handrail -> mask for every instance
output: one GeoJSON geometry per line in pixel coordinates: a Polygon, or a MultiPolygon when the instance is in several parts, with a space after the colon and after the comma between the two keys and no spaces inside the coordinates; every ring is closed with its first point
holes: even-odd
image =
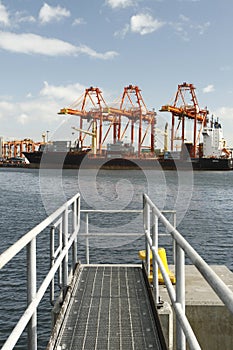
{"type": "Polygon", "coordinates": [[[153,283],[156,302],[158,302],[158,295],[159,291],[158,284],[158,266],[160,269],[170,298],[178,320],[177,327],[177,348],[181,350],[186,350],[186,345],[185,336],[191,350],[201,349],[185,314],[185,291],[184,268],[185,260],[184,254],[186,253],[192,262],[215,292],[232,314],[233,314],[233,293],[184,238],[178,231],[165,217],[145,193],[143,196],[143,208],[144,230],[146,242],[146,251],[147,273],[150,274],[150,250],[152,251],[153,269],[153,283]],[[173,287],[167,272],[165,269],[158,253],[158,222],[161,222],[170,234],[175,242],[176,257],[175,261],[176,269],[176,291],[173,287]]]}
{"type": "MultiPolygon", "coordinates": [[[[64,299],[67,289],[69,283],[68,278],[69,273],[68,266],[71,266],[71,272],[73,271],[77,262],[77,238],[83,235],[86,239],[86,259],[89,264],[89,238],[92,236],[130,236],[143,236],[142,232],[128,233],[95,233],[89,232],[89,215],[96,213],[100,214],[133,213],[143,213],[143,210],[130,209],[128,210],[80,210],[80,195],[77,194],[39,224],[29,231],[16,242],[0,255],[0,269],[4,268],[16,255],[24,249],[27,250],[26,260],[27,270],[27,285],[28,299],[27,306],[11,333],[3,345],[2,350],[10,350],[14,348],[26,327],[28,325],[28,350],[35,350],[37,347],[37,309],[47,289],[50,285],[50,301],[53,306],[55,298],[54,293],[54,279],[57,272],[58,274],[58,283],[62,291],[63,299],[64,299]],[[50,229],[50,269],[37,290],[36,261],[36,240],[38,235],[48,228],[50,229]],[[81,213],[86,214],[86,233],[80,233],[81,213]],[[72,247],[72,265],[68,261],[68,252],[72,247]],[[55,245],[55,235],[59,236],[58,237],[55,245]]],[[[164,211],[169,213],[173,211],[164,211]]]]}
{"type": "Polygon", "coordinates": [[[28,301],[26,309],[2,347],[2,350],[12,350],[28,324],[28,349],[33,350],[37,349],[37,308],[50,284],[53,284],[53,280],[58,269],[62,269],[62,293],[64,299],[68,286],[68,278],[69,270],[68,252],[72,246],[72,264],[71,269],[72,272],[77,262],[77,236],[80,226],[80,194],[78,193],[69,200],[57,210],[27,233],[20,239],[0,255],[0,270],[21,251],[25,248],[27,249],[27,255],[26,259],[27,267],[27,281],[28,301]],[[62,238],[62,247],[58,248],[55,253],[51,258],[53,262],[48,273],[37,290],[36,261],[36,237],[52,224],[52,229],[57,229],[62,238]],[[69,234],[69,226],[72,230],[69,234]]]}
{"type": "MultiPolygon", "coordinates": [[[[143,209],[123,209],[125,210],[119,209],[81,209],[79,214],[85,214],[85,220],[86,226],[85,233],[83,233],[79,232],[78,236],[81,237],[85,237],[86,239],[86,263],[89,264],[89,238],[93,236],[98,237],[98,236],[107,237],[143,237],[145,233],[136,232],[132,233],[127,233],[121,232],[117,233],[109,232],[105,233],[101,232],[102,233],[96,232],[89,232],[89,215],[91,214],[98,213],[102,213],[106,214],[111,213],[111,214],[128,213],[139,213],[143,214],[143,209]]],[[[164,214],[172,214],[173,216],[173,222],[175,225],[176,215],[176,211],[174,210],[162,210],[163,215],[164,214]]],[[[170,236],[167,234],[163,234],[161,233],[158,235],[163,236],[170,236]]]]}
{"type": "Polygon", "coordinates": [[[28,304],[20,319],[4,344],[2,350],[12,350],[28,324],[28,349],[33,350],[37,349],[37,308],[49,286],[51,287],[50,294],[52,305],[54,300],[54,279],[57,272],[62,291],[63,300],[69,284],[68,277],[73,270],[77,262],[77,236],[84,236],[86,240],[86,259],[89,264],[89,239],[92,235],[141,236],[141,232],[121,233],[95,233],[89,232],[89,215],[96,213],[142,213],[145,239],[146,239],[146,270],[149,276],[150,270],[150,251],[152,251],[153,269],[153,287],[156,303],[159,303],[158,268],[161,272],[178,321],[176,329],[177,349],[185,350],[187,341],[191,350],[201,349],[185,314],[185,292],[184,267],[186,254],[233,315],[233,293],[213,271],[208,265],[182,236],[175,227],[175,210],[159,210],[147,195],[143,194],[143,210],[94,210],[90,209],[80,210],[80,194],[76,195],[38,225],[31,230],[0,255],[0,270],[21,251],[26,248],[27,252],[27,276],[28,304]],[[37,290],[36,269],[36,237],[46,229],[50,228],[51,249],[50,253],[51,262],[50,269],[37,290]],[[158,253],[158,237],[163,235],[158,229],[159,222],[166,228],[166,234],[172,237],[175,249],[176,281],[176,290],[172,284],[158,253]],[[80,233],[81,212],[86,215],[86,233],[80,233]],[[173,225],[163,215],[167,213],[173,214],[173,225]],[[72,264],[69,263],[69,252],[72,247],[72,264]],[[59,235],[55,247],[55,234],[59,235]]]}

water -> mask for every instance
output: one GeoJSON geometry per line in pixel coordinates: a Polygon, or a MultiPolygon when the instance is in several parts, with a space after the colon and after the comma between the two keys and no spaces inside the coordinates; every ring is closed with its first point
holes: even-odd
{"type": "MultiPolygon", "coordinates": [[[[44,171],[24,169],[1,169],[0,170],[1,189],[0,194],[0,230],[1,240],[0,251],[3,251],[78,191],[81,191],[82,209],[142,209],[142,193],[146,192],[160,209],[177,209],[177,225],[179,230],[204,259],[211,264],[223,264],[233,271],[233,220],[232,216],[233,180],[233,172],[182,172],[176,173],[172,171],[165,172],[153,171],[73,171],[69,170],[63,171],[58,170],[44,171]]],[[[20,311],[26,304],[25,278],[26,280],[25,252],[18,254],[15,260],[1,271],[0,336],[0,347],[18,318],[20,311]]],[[[91,262],[104,262],[138,263],[137,251],[144,248],[142,239],[125,238],[118,241],[105,239],[92,242],[90,253],[91,262]]],[[[128,217],[121,215],[114,217],[108,216],[107,218],[94,216],[91,223],[95,230],[109,232],[114,225],[114,232],[127,232],[130,226],[136,232],[142,232],[139,213],[128,217]]],[[[50,307],[47,294],[39,311],[39,324],[41,325],[39,333],[39,349],[45,349],[48,336],[48,326],[50,322],[50,307]]],[[[49,252],[49,240],[46,231],[37,242],[38,252],[38,280],[42,279],[49,267],[45,262],[49,252]]],[[[79,259],[84,260],[84,248],[80,239],[80,248],[79,259]]],[[[168,247],[168,257],[170,260],[170,241],[165,240],[162,244],[168,247]]],[[[15,348],[25,349],[25,337],[15,348]]]]}

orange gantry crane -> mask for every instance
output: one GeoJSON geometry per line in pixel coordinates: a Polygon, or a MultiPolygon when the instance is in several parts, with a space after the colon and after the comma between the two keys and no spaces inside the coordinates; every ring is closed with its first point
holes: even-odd
{"type": "Polygon", "coordinates": [[[20,140],[4,141],[2,147],[2,152],[3,158],[9,158],[18,156],[23,157],[23,153],[24,151],[31,152],[35,151],[36,147],[40,146],[41,142],[34,142],[33,140],[29,139],[23,139],[25,140],[20,140]]]}
{"type": "MultiPolygon", "coordinates": [[[[83,127],[83,120],[91,121],[89,127],[87,131],[90,129],[93,122],[97,123],[99,120],[99,147],[100,153],[102,148],[102,132],[103,122],[105,119],[103,115],[103,109],[108,107],[102,95],[101,90],[97,87],[91,87],[86,89],[84,94],[70,107],[61,109],[58,114],[66,114],[75,115],[80,117],[79,127],[82,131],[83,127]],[[87,110],[89,104],[91,104],[92,108],[87,110]],[[81,101],[81,108],[79,109],[77,108],[79,105],[81,101]]],[[[79,142],[82,148],[85,137],[87,135],[85,132],[84,136],[81,130],[79,133],[79,142]]]]}
{"type": "Polygon", "coordinates": [[[182,146],[185,142],[186,138],[186,119],[193,121],[192,136],[192,146],[190,152],[191,157],[197,157],[198,153],[198,143],[200,139],[201,132],[204,126],[206,126],[208,121],[207,116],[209,112],[207,108],[203,109],[200,109],[195,92],[195,88],[193,84],[189,84],[185,82],[182,84],[178,85],[178,87],[173,104],[169,105],[165,105],[161,107],[160,111],[165,112],[172,112],[171,144],[171,151],[175,150],[174,149],[174,142],[177,140],[181,140],[182,146]],[[181,136],[178,136],[178,133],[181,126],[181,136]],[[187,94],[190,98],[189,102],[187,102],[187,94]]]}
{"type": "MultiPolygon", "coordinates": [[[[82,130],[84,119],[90,122],[88,130],[90,129],[94,121],[98,131],[98,150],[101,155],[102,146],[106,139],[111,129],[113,129],[113,144],[123,139],[131,121],[131,144],[134,144],[135,138],[135,124],[138,123],[138,135],[137,139],[138,143],[138,155],[141,156],[141,150],[143,146],[149,148],[152,153],[154,152],[154,130],[156,113],[153,111],[148,111],[141,94],[141,90],[136,86],[130,85],[124,88],[124,89],[119,108],[112,107],[107,105],[102,95],[102,93],[98,87],[91,87],[86,89],[84,94],[78,102],[69,108],[64,108],[60,110],[59,114],[65,114],[76,115],[80,117],[79,129],[82,130]],[[150,128],[150,145],[144,146],[143,144],[150,128]],[[107,121],[109,124],[104,136],[103,133],[103,123],[107,121]],[[127,117],[127,122],[123,130],[122,129],[122,117],[127,117]],[[142,124],[144,121],[147,125],[146,129],[143,134],[142,124]],[[91,103],[92,108],[88,108],[88,102],[91,103]],[[79,105],[81,101],[81,108],[77,108],[79,105]]],[[[82,148],[86,133],[84,136],[81,130],[79,133],[79,140],[82,148]]]]}

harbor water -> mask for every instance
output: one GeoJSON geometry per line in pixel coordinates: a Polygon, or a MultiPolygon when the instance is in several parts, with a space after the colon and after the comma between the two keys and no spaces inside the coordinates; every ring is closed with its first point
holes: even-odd
{"type": "MultiPolygon", "coordinates": [[[[149,170],[145,171],[133,170],[129,171],[107,170],[94,171],[90,170],[62,170],[12,169],[0,168],[0,175],[1,190],[0,195],[0,230],[1,240],[0,251],[2,252],[77,192],[81,192],[81,203],[82,209],[138,209],[142,209],[142,194],[147,193],[155,204],[161,209],[177,210],[177,228],[208,264],[223,264],[233,271],[233,222],[232,209],[233,187],[233,172],[210,171],[200,172],[182,171],[178,172],[170,171],[165,172],[149,170]]],[[[26,304],[26,281],[25,252],[22,252],[1,271],[0,336],[0,348],[26,304]]],[[[139,263],[137,251],[144,248],[143,238],[127,237],[116,240],[104,238],[90,241],[90,262],[97,263],[104,262],[139,263]]],[[[106,215],[105,217],[95,213],[90,221],[90,227],[96,232],[128,232],[129,228],[135,232],[142,233],[141,213],[106,215]]],[[[44,349],[49,335],[50,313],[49,297],[47,293],[39,310],[39,349],[44,349]]],[[[48,270],[49,240],[47,232],[37,239],[38,259],[38,281],[43,278],[48,270]]],[[[84,240],[79,239],[79,259],[85,263],[85,253],[84,240]]],[[[165,237],[161,243],[168,248],[168,259],[171,260],[170,241],[165,237]]],[[[15,349],[25,349],[23,338],[15,349]]]]}

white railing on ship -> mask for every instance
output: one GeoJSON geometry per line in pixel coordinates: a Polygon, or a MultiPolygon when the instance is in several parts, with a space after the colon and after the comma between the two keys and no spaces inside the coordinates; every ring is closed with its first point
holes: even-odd
{"type": "Polygon", "coordinates": [[[54,276],[59,269],[61,273],[61,285],[63,297],[65,296],[68,286],[68,277],[74,268],[77,262],[77,235],[80,225],[80,195],[78,193],[52,214],[30,231],[4,252],[0,256],[0,270],[21,251],[26,248],[27,254],[26,258],[27,272],[27,307],[20,319],[4,344],[1,350],[9,350],[13,349],[26,327],[28,326],[28,350],[37,350],[37,310],[38,306],[50,284],[53,284],[54,276]],[[52,242],[51,248],[52,260],[50,270],[37,290],[36,255],[36,237],[49,226],[51,233],[51,242],[53,239],[54,230],[58,227],[60,243],[55,253],[54,242],[52,242]],[[69,253],[70,247],[72,250],[72,260],[69,265],[69,253]]]}
{"type": "Polygon", "coordinates": [[[232,314],[233,314],[233,293],[192,247],[169,221],[165,217],[161,211],[157,208],[147,195],[143,194],[143,218],[146,243],[146,265],[147,275],[150,276],[150,251],[152,251],[153,271],[153,287],[156,303],[159,304],[158,268],[160,269],[174,310],[178,321],[176,324],[176,348],[180,350],[185,350],[187,341],[191,350],[197,350],[201,348],[185,314],[185,254],[186,254],[205,279],[232,314]],[[170,234],[174,242],[175,252],[175,261],[176,287],[174,288],[166,271],[158,253],[158,225],[160,221],[170,234]]]}

